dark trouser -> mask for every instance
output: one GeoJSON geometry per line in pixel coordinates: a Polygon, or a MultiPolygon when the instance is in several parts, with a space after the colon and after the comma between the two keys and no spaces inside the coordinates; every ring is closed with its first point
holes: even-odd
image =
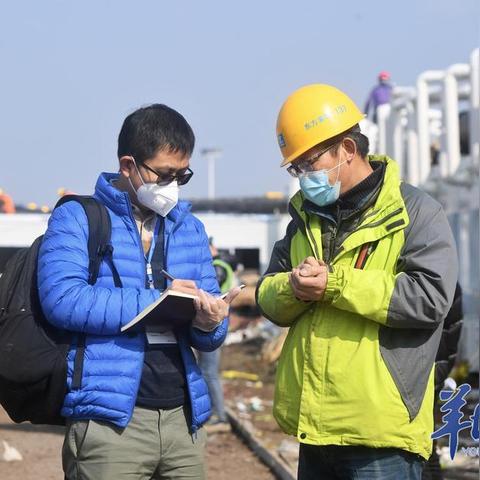
{"type": "Polygon", "coordinates": [[[397,449],[339,446],[315,446],[304,444],[300,444],[298,475],[298,480],[421,480],[423,461],[418,455],[397,449]]]}

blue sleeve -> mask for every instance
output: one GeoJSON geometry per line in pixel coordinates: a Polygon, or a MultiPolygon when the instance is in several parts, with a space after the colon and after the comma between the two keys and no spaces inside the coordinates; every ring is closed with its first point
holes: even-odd
{"type": "MultiPolygon", "coordinates": [[[[199,220],[199,233],[201,240],[200,252],[201,258],[201,277],[199,287],[205,291],[215,296],[220,295],[220,289],[217,281],[209,246],[208,239],[204,227],[199,220]]],[[[228,318],[227,316],[213,332],[204,332],[194,327],[190,327],[190,343],[192,347],[198,350],[208,352],[219,348],[224,341],[228,331],[228,318]]]]}
{"type": "Polygon", "coordinates": [[[100,335],[111,335],[120,334],[120,328],[131,320],[141,311],[159,297],[159,291],[142,288],[129,288],[103,287],[88,284],[88,221],[82,206],[76,202],[69,202],[56,209],[52,214],[39,252],[38,267],[38,288],[41,306],[47,320],[56,327],[72,331],[100,335]]]}

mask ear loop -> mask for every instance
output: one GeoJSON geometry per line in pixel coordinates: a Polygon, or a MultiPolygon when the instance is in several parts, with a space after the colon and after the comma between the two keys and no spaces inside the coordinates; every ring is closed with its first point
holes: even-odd
{"type": "MultiPolygon", "coordinates": [[[[131,158],[135,166],[135,168],[137,171],[137,173],[140,178],[143,185],[145,185],[145,183],[139,171],[135,160],[133,156],[129,157],[131,158]]],[[[137,189],[135,189],[131,180],[130,176],[129,175],[128,180],[132,189],[135,193],[135,194],[137,193],[137,189]]]]}
{"type": "MultiPolygon", "coordinates": [[[[329,172],[335,169],[337,169],[337,177],[335,181],[331,186],[333,187],[338,181],[339,177],[339,173],[341,165],[342,165],[348,161],[346,160],[344,160],[344,161],[337,164],[338,165],[326,171],[327,175],[328,175],[329,172]]],[[[329,183],[330,185],[330,180],[329,183]]]]}
{"type": "MultiPolygon", "coordinates": [[[[131,158],[133,162],[138,175],[141,180],[142,184],[145,185],[146,185],[140,172],[139,171],[138,167],[135,160],[133,156],[129,157],[131,158]]],[[[129,177],[130,182],[131,184],[131,181],[129,177]]],[[[133,189],[133,184],[132,187],[133,189]]]]}

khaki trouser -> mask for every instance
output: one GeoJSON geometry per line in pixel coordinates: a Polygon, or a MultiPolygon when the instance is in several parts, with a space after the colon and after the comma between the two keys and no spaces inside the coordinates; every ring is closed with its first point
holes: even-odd
{"type": "Polygon", "coordinates": [[[195,434],[191,435],[189,431],[189,413],[184,406],[169,410],[153,410],[135,407],[132,418],[127,427],[121,428],[109,423],[91,420],[79,420],[67,423],[67,429],[64,441],[62,455],[64,472],[68,480],[179,479],[205,479],[204,460],[204,449],[206,441],[206,434],[203,427],[195,434]]]}

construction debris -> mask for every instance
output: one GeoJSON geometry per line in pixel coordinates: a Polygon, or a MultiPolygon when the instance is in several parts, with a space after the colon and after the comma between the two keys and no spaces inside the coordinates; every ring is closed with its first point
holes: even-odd
{"type": "Polygon", "coordinates": [[[226,370],[222,372],[222,377],[226,379],[243,379],[247,380],[256,381],[255,382],[259,380],[259,376],[257,374],[239,371],[233,370],[226,370]]]}
{"type": "Polygon", "coordinates": [[[23,458],[20,452],[14,447],[9,445],[7,441],[3,440],[2,442],[4,447],[4,451],[2,456],[2,460],[6,462],[18,461],[22,461],[24,459],[23,458]]]}
{"type": "Polygon", "coordinates": [[[295,471],[297,470],[299,454],[299,443],[288,439],[284,439],[277,448],[277,452],[282,459],[295,471]]]}

